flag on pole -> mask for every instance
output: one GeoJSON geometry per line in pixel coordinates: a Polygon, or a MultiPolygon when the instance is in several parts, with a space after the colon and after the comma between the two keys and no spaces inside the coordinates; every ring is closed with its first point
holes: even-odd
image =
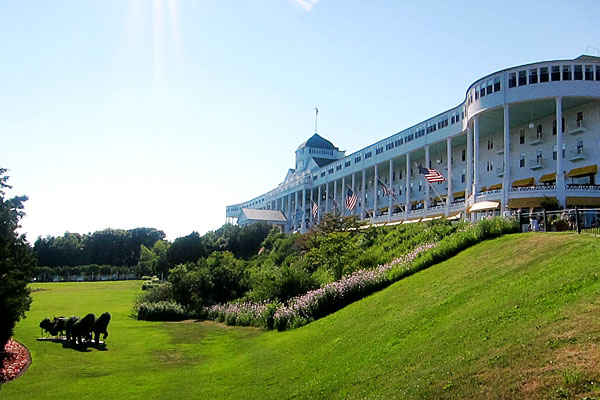
{"type": "Polygon", "coordinates": [[[346,209],[347,209],[353,212],[356,205],[358,199],[356,193],[350,188],[348,188],[345,204],[346,209]]]}
{"type": "Polygon", "coordinates": [[[313,218],[317,219],[318,211],[319,209],[318,204],[313,201],[312,212],[313,218]]]}
{"type": "Polygon", "coordinates": [[[381,187],[382,187],[383,195],[385,196],[392,195],[390,196],[395,196],[396,194],[392,189],[385,186],[382,181],[378,179],[378,182],[381,187]]]}
{"type": "Polygon", "coordinates": [[[419,170],[420,173],[425,175],[426,180],[430,183],[439,182],[444,182],[445,180],[444,176],[437,170],[423,167],[422,166],[418,166],[419,170]]]}

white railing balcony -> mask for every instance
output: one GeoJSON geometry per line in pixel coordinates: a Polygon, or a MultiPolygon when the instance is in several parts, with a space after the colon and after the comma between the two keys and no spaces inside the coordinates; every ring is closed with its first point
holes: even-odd
{"type": "Polygon", "coordinates": [[[496,168],[496,174],[498,177],[502,177],[504,174],[504,167],[498,167],[500,168],[496,168]]]}
{"type": "Polygon", "coordinates": [[[567,190],[586,191],[600,191],[600,185],[582,184],[567,184],[566,186],[567,190]]]}
{"type": "Polygon", "coordinates": [[[585,131],[585,124],[583,120],[579,120],[571,127],[567,127],[567,131],[568,133],[573,135],[577,134],[582,133],[585,131]]]}
{"type": "Polygon", "coordinates": [[[529,144],[533,146],[537,145],[542,143],[543,139],[543,135],[541,133],[537,133],[536,135],[530,138],[529,144]]]}
{"type": "Polygon", "coordinates": [[[574,151],[569,151],[569,160],[572,161],[582,160],[586,159],[586,155],[587,157],[585,150],[581,147],[579,148],[578,148],[574,151]]]}
{"type": "Polygon", "coordinates": [[[528,164],[530,169],[534,170],[539,169],[544,167],[542,158],[538,158],[534,159],[530,159],[528,164]]]}
{"type": "Polygon", "coordinates": [[[557,190],[555,185],[537,185],[535,186],[515,187],[511,187],[510,192],[545,192],[557,190]]]}

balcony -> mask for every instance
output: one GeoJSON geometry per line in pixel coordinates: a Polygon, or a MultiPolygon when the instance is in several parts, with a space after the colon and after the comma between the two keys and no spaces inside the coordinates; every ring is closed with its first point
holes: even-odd
{"type": "Polygon", "coordinates": [[[530,159],[528,164],[530,169],[533,170],[535,170],[543,168],[544,166],[542,158],[537,158],[535,159],[530,159]]]}
{"type": "Polygon", "coordinates": [[[583,120],[578,120],[580,121],[576,121],[575,125],[572,127],[567,127],[567,132],[572,135],[577,135],[575,134],[583,133],[585,130],[585,124],[583,120]]]}
{"type": "Polygon", "coordinates": [[[586,151],[582,147],[578,147],[575,151],[569,151],[569,159],[570,161],[574,161],[585,160],[587,157],[586,151]]]}
{"type": "Polygon", "coordinates": [[[537,133],[536,135],[530,138],[529,143],[532,146],[538,145],[542,143],[543,141],[543,137],[542,133],[537,133]]]}
{"type": "Polygon", "coordinates": [[[496,168],[496,174],[498,177],[502,177],[504,174],[504,167],[498,167],[500,168],[496,168]]]}

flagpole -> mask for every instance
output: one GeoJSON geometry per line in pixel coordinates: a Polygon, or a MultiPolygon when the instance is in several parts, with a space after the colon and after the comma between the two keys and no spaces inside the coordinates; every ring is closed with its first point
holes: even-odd
{"type": "MultiPolygon", "coordinates": [[[[437,197],[441,199],[442,199],[438,192],[437,191],[433,186],[431,183],[432,182],[427,181],[430,186],[434,191],[437,197]]],[[[415,162],[414,161],[415,168],[416,166],[419,170],[420,173],[420,169],[417,163],[415,162]]],[[[444,205],[446,206],[448,199],[447,197],[445,201],[444,200],[444,205]]]]}
{"type": "Polygon", "coordinates": [[[317,127],[318,113],[318,109],[319,108],[315,107],[316,114],[315,115],[315,134],[317,134],[317,127]]]}

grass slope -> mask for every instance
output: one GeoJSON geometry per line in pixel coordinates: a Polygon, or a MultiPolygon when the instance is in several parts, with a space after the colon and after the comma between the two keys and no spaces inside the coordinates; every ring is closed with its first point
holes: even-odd
{"type": "Polygon", "coordinates": [[[451,259],[405,279],[384,290],[305,327],[287,332],[266,332],[253,328],[228,327],[210,322],[157,323],[136,321],[127,316],[140,282],[39,284],[33,286],[49,290],[35,292],[32,309],[16,329],[16,338],[28,346],[33,356],[33,366],[20,378],[1,387],[1,399],[53,399],[76,398],[182,399],[193,398],[578,398],[600,394],[597,382],[600,378],[600,299],[600,239],[585,235],[523,234],[502,237],[474,246],[451,259]],[[54,343],[37,341],[39,320],[55,311],[66,315],[109,310],[113,314],[107,351],[79,352],[54,343]]]}

